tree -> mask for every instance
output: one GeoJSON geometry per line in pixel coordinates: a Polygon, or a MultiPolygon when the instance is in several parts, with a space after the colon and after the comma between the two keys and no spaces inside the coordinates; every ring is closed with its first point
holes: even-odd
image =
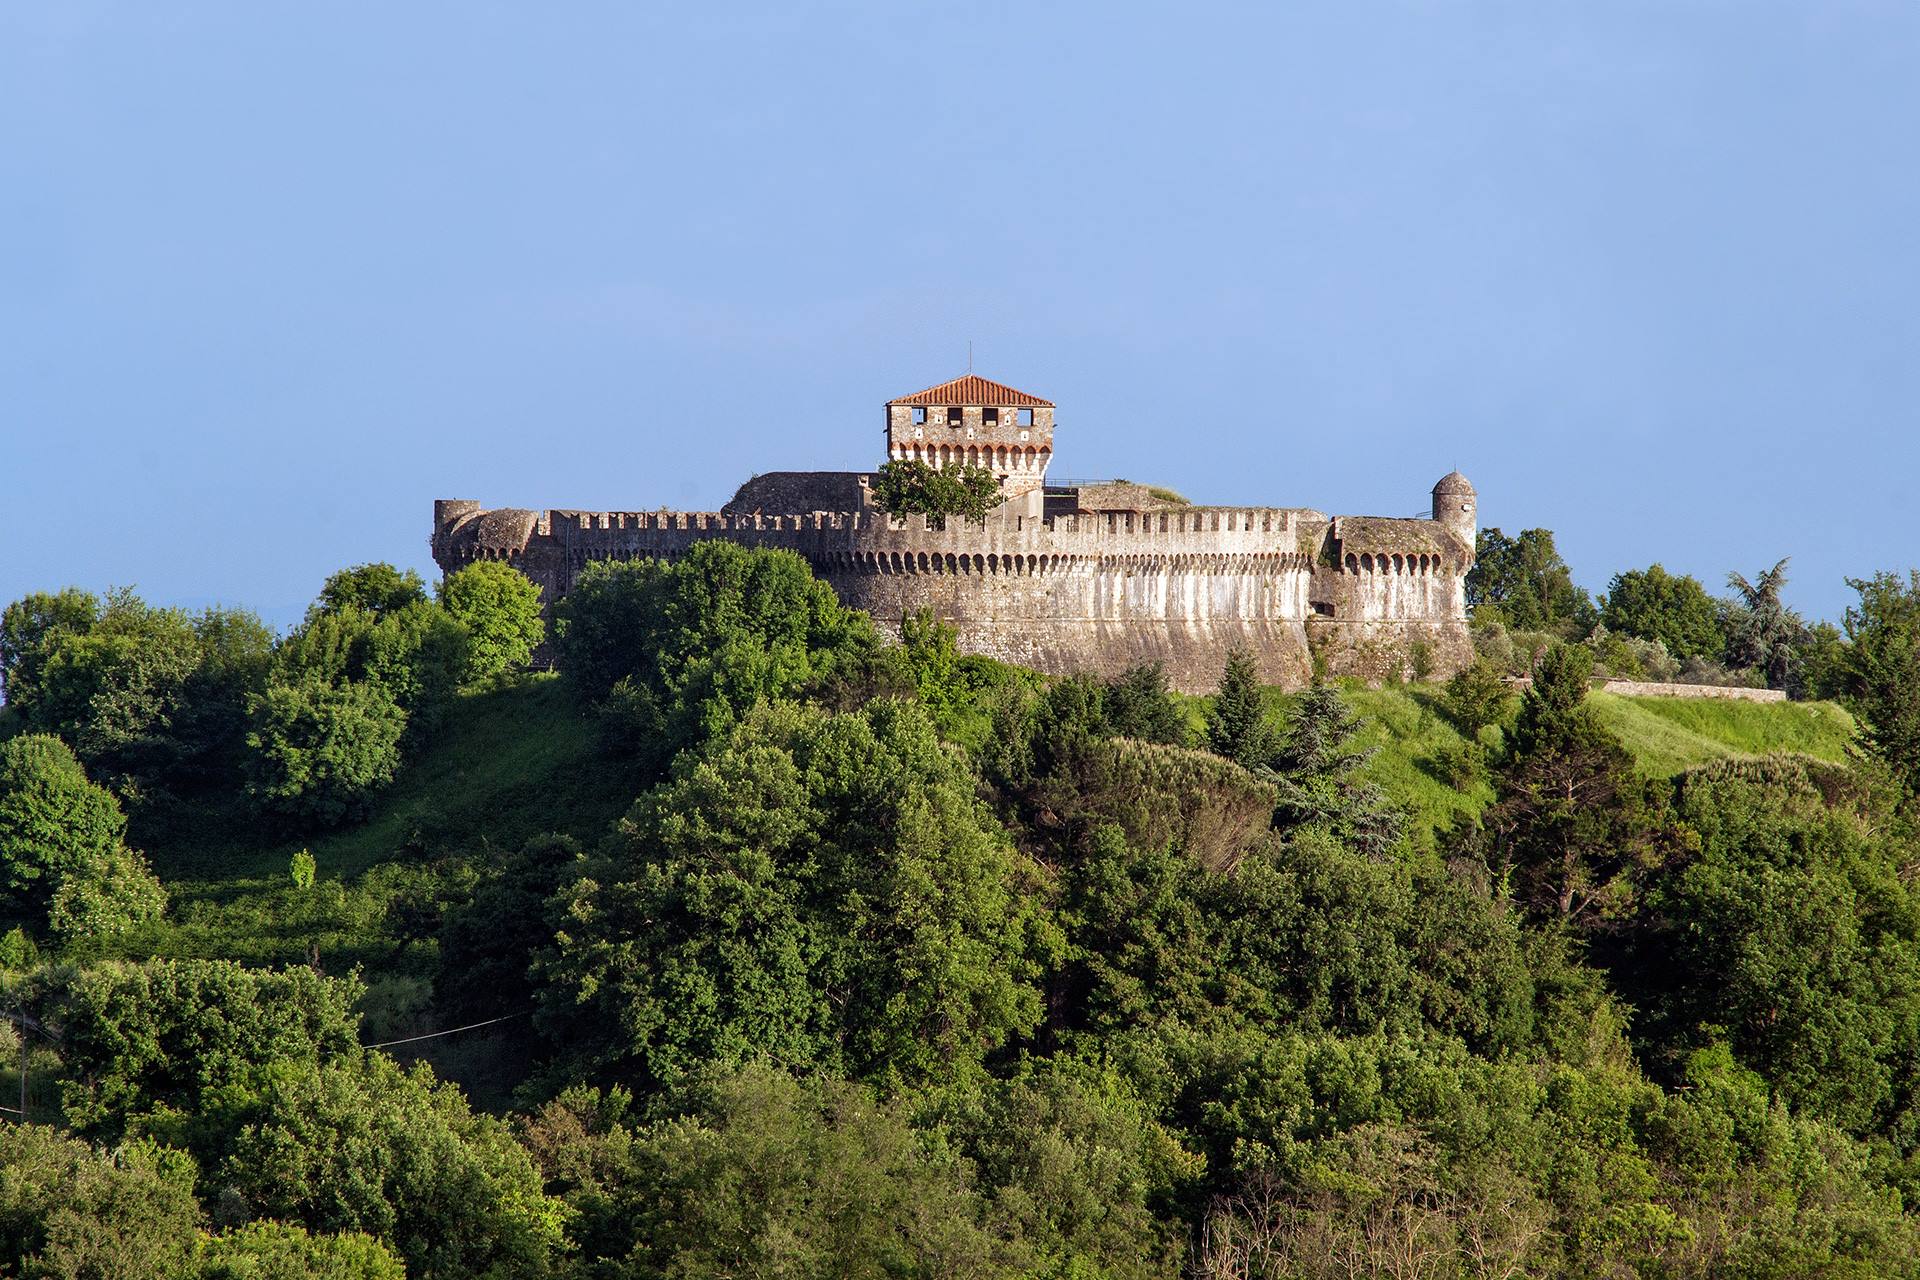
{"type": "Polygon", "coordinates": [[[1464,580],[1467,601],[1477,620],[1498,619],[1513,629],[1555,632],[1571,638],[1587,633],[1595,620],[1593,604],[1584,591],[1573,584],[1570,570],[1555,548],[1551,530],[1529,529],[1510,539],[1496,526],[1478,532],[1475,563],[1464,580]]]}
{"type": "Polygon", "coordinates": [[[1655,786],[1637,775],[1631,755],[1596,719],[1586,701],[1591,658],[1578,646],[1556,644],[1542,656],[1516,722],[1510,755],[1495,774],[1496,803],[1482,815],[1488,865],[1524,908],[1535,917],[1594,930],[1618,924],[1632,904],[1642,880],[1665,856],[1663,812],[1655,786]]]}
{"type": "Polygon", "coordinates": [[[1208,745],[1211,750],[1248,768],[1264,767],[1269,761],[1274,747],[1273,732],[1267,723],[1264,694],[1252,656],[1243,650],[1234,650],[1228,654],[1219,686],[1208,714],[1208,745]]]}
{"type": "Polygon", "coordinates": [[[426,1280],[465,1280],[476,1275],[525,1280],[549,1276],[565,1244],[566,1207],[546,1195],[529,1156],[500,1121],[473,1113],[455,1087],[437,1081],[424,1064],[405,1071],[382,1053],[357,1051],[333,1062],[293,1061],[250,1074],[242,1085],[210,1099],[201,1124],[221,1140],[198,1147],[210,1181],[235,1195],[256,1214],[300,1223],[311,1231],[367,1234],[391,1246],[406,1263],[406,1274],[426,1280]]]}
{"type": "Polygon", "coordinates": [[[32,595],[12,605],[0,625],[0,667],[10,667],[8,698],[29,726],[66,739],[96,778],[119,791],[140,818],[183,796],[204,797],[231,784],[241,745],[247,699],[263,682],[272,645],[271,631],[244,609],[210,608],[196,615],[148,606],[130,591],[114,591],[104,602],[73,588],[56,595],[32,595]]]}
{"type": "Polygon", "coordinates": [[[194,1196],[194,1168],[183,1154],[146,1141],[124,1144],[109,1154],[41,1125],[9,1123],[0,1126],[0,1273],[46,1280],[108,1280],[112,1278],[167,1277],[188,1274],[203,1214],[194,1196]]]}
{"type": "Polygon", "coordinates": [[[329,613],[352,608],[380,617],[428,600],[425,585],[419,574],[412,570],[402,570],[380,561],[337,571],[327,579],[311,612],[329,613]]]}
{"type": "Polygon", "coordinates": [[[975,524],[984,524],[986,514],[1004,499],[999,480],[990,469],[966,465],[935,468],[917,460],[894,460],[883,465],[874,477],[869,491],[881,509],[896,517],[916,513],[926,515],[933,527],[941,528],[947,516],[959,515],[975,524]]]}
{"type": "Polygon", "coordinates": [[[565,1213],[543,1194],[531,1162],[499,1122],[473,1115],[455,1088],[438,1083],[423,1066],[410,1072],[357,1044],[361,984],[298,968],[273,973],[223,961],[163,961],[98,967],[74,974],[48,996],[45,1019],[62,1029],[64,1110],[81,1134],[112,1143],[131,1133],[159,1134],[193,1155],[208,1186],[249,1215],[296,1221],[312,1231],[365,1232],[395,1246],[413,1276],[542,1276],[560,1245],[565,1213]]]}
{"type": "Polygon", "coordinates": [[[197,1257],[192,1280],[405,1280],[404,1264],[377,1240],[364,1234],[312,1235],[296,1224],[256,1221],[208,1238],[197,1257]]]}
{"type": "Polygon", "coordinates": [[[0,689],[7,705],[26,715],[32,715],[42,690],[41,679],[47,660],[60,636],[89,632],[99,618],[100,602],[93,594],[71,586],[56,593],[35,592],[9,605],[0,617],[0,689]]]}
{"type": "Polygon", "coordinates": [[[1716,603],[1698,580],[1690,576],[1669,574],[1658,562],[1646,569],[1626,571],[1615,575],[1601,603],[1600,620],[1608,630],[1663,644],[1674,658],[1703,657],[1719,661],[1727,648],[1727,638],[1723,635],[1716,603]]]}
{"type": "Polygon", "coordinates": [[[1041,1013],[1034,979],[1052,934],[1030,864],[1014,851],[977,802],[972,781],[942,746],[918,703],[882,701],[842,716],[782,703],[755,710],[727,734],[676,760],[672,779],[638,802],[614,840],[554,900],[557,937],[539,964],[542,1030],[583,1065],[647,1087],[681,1080],[702,1064],[735,1065],[752,1060],[903,1084],[941,1082],[976,1069],[982,1055],[1033,1028],[1041,1013]]]}
{"type": "Polygon", "coordinates": [[[1913,1101],[1920,1084],[1920,960],[1910,942],[1920,927],[1920,907],[1902,873],[1908,852],[1873,825],[1862,793],[1836,785],[1830,768],[1797,760],[1723,762],[1683,776],[1676,808],[1700,842],[1696,853],[1651,884],[1622,982],[1642,1012],[1637,1030],[1668,1063],[1725,1038],[1741,1064],[1759,1073],[1772,1093],[1801,1114],[1822,1116],[1858,1135],[1889,1137],[1904,1154],[1920,1142],[1913,1101]]]}
{"type": "Polygon", "coordinates": [[[378,613],[349,602],[334,608],[311,608],[305,621],[282,641],[275,655],[273,681],[281,685],[316,684],[342,689],[352,686],[375,686],[408,715],[411,726],[433,725],[467,673],[470,640],[465,627],[434,601],[413,600],[378,613]]]}
{"type": "Polygon", "coordinates": [[[48,735],[28,734],[0,743],[0,871],[13,913],[30,918],[42,917],[57,886],[71,875],[112,858],[121,845],[127,823],[124,814],[114,795],[88,781],[83,767],[65,743],[48,735]]]}
{"type": "Polygon", "coordinates": [[[867,615],[846,610],[799,556],[784,550],[747,549],[727,541],[702,541],[677,561],[600,562],[589,566],[557,608],[557,643],[564,672],[585,700],[601,705],[630,742],[660,764],[682,747],[722,731],[758,699],[793,697],[866,660],[880,645],[867,615]]]}
{"type": "Polygon", "coordinates": [[[1444,705],[1448,716],[1465,736],[1473,739],[1486,727],[1503,723],[1514,697],[1499,666],[1485,657],[1476,657],[1473,662],[1459,671],[1447,681],[1444,705]]]}
{"type": "Polygon", "coordinates": [[[406,714],[406,744],[410,750],[437,728],[451,699],[468,674],[473,642],[467,626],[439,603],[429,598],[418,574],[386,564],[371,564],[340,571],[329,577],[301,625],[283,641],[275,653],[274,678],[282,686],[322,684],[342,689],[358,685],[375,686],[406,714]]]}
{"type": "Polygon", "coordinates": [[[1751,582],[1737,572],[1728,574],[1729,585],[1737,592],[1741,609],[1733,618],[1726,652],[1732,665],[1756,669],[1764,674],[1770,688],[1786,689],[1798,670],[1800,651],[1809,639],[1806,626],[1795,612],[1785,607],[1779,595],[1786,581],[1785,569],[1789,561],[1785,557],[1751,582]]]}
{"type": "Polygon", "coordinates": [[[518,570],[498,561],[478,561],[447,576],[438,587],[439,602],[450,616],[465,627],[470,641],[466,677],[469,681],[494,679],[525,667],[545,634],[539,587],[518,570]]]}
{"type": "Polygon", "coordinates": [[[65,948],[104,941],[159,920],[164,915],[168,895],[142,856],[121,845],[102,858],[91,862],[64,877],[54,890],[47,915],[48,931],[55,941],[65,948]]]}
{"type": "Polygon", "coordinates": [[[946,1127],[973,1165],[987,1220],[1030,1256],[1024,1275],[1093,1275],[1130,1280],[1177,1274],[1185,1241],[1181,1222],[1169,1207],[1196,1182],[1204,1163],[1154,1118],[1153,1110],[1114,1069],[1062,1054],[1025,1064],[1010,1081],[990,1081],[956,1105],[946,1127]]]}
{"type": "Polygon", "coordinates": [[[247,743],[253,753],[248,762],[247,794],[259,809],[318,826],[335,826],[365,816],[376,793],[390,783],[400,764],[400,745],[408,717],[383,687],[373,684],[329,685],[310,679],[294,683],[274,682],[255,700],[247,743]]]}
{"type": "Polygon", "coordinates": [[[505,1005],[525,1009],[534,1003],[536,993],[528,971],[531,957],[553,940],[553,930],[546,918],[547,903],[578,871],[584,856],[578,842],[565,836],[543,835],[531,839],[475,888],[469,901],[452,907],[446,914],[438,936],[441,959],[435,979],[436,1007],[470,1021],[480,1021],[505,1005]]]}
{"type": "Polygon", "coordinates": [[[1187,716],[1170,689],[1163,666],[1156,661],[1132,667],[1108,683],[1103,698],[1103,711],[1111,732],[1121,736],[1171,745],[1185,745],[1190,734],[1187,716]]]}
{"type": "Polygon", "coordinates": [[[1848,608],[1843,622],[1848,644],[1843,662],[1843,685],[1850,704],[1862,721],[1868,746],[1911,790],[1920,791],[1920,570],[1912,570],[1904,581],[1892,572],[1881,572],[1868,579],[1849,579],[1847,584],[1859,594],[1859,603],[1848,608]]]}
{"type": "Polygon", "coordinates": [[[1363,726],[1334,686],[1323,684],[1308,688],[1295,702],[1285,738],[1267,763],[1280,791],[1273,824],[1282,832],[1314,827],[1328,831],[1349,848],[1369,857],[1382,857],[1398,843],[1404,832],[1403,817],[1378,786],[1365,780],[1361,772],[1376,750],[1353,745],[1363,726]]]}
{"type": "Polygon", "coordinates": [[[606,1227],[585,1232],[613,1256],[598,1261],[594,1274],[621,1280],[660,1276],[782,1276],[808,1280],[1018,1275],[1019,1249],[987,1230],[985,1208],[960,1162],[933,1153],[912,1126],[905,1100],[881,1101],[858,1085],[816,1075],[802,1080],[761,1065],[734,1072],[708,1071],[688,1091],[685,1114],[632,1134],[600,1215],[606,1227]]]}
{"type": "Polygon", "coordinates": [[[174,719],[185,705],[189,682],[201,664],[200,643],[191,618],[182,610],[149,607],[129,590],[110,593],[96,622],[88,630],[57,633],[48,647],[29,721],[38,728],[64,737],[95,776],[119,786],[151,783],[164,777],[181,754],[172,732],[174,719]]]}
{"type": "Polygon", "coordinates": [[[164,782],[193,797],[227,792],[234,786],[244,759],[248,703],[265,685],[272,663],[275,635],[257,616],[243,609],[211,607],[192,618],[200,660],[187,679],[169,725],[177,757],[164,782]]]}
{"type": "Polygon", "coordinates": [[[248,968],[233,961],[156,960],[136,965],[102,965],[76,973],[49,995],[45,1018],[62,1028],[62,1053],[69,1069],[61,1104],[78,1131],[91,1138],[117,1143],[130,1132],[188,1124],[209,1140],[216,1136],[193,1119],[208,1108],[213,1094],[242,1085],[258,1071],[284,1062],[335,1062],[356,1050],[359,1016],[352,1008],[365,989],[358,981],[327,978],[305,967],[276,972],[248,968]]]}

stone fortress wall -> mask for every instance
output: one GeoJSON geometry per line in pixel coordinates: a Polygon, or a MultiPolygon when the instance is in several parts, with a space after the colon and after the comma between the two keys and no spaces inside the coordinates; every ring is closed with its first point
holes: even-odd
{"type": "MultiPolygon", "coordinates": [[[[900,400],[888,406],[889,455],[927,457],[932,465],[960,465],[984,447],[998,452],[1007,500],[980,526],[952,517],[936,528],[923,516],[891,517],[866,501],[866,476],[855,473],[776,473],[751,479],[721,513],[485,509],[475,501],[436,502],[433,555],[448,573],[481,558],[506,561],[540,584],[549,602],[564,596],[585,566],[596,561],[676,556],[709,537],[795,551],[848,603],[891,630],[922,607],[956,626],[961,648],[1058,674],[1084,671],[1108,677],[1142,661],[1160,661],[1178,689],[1211,690],[1231,649],[1251,651],[1268,681],[1295,688],[1311,679],[1316,652],[1328,672],[1376,679],[1407,667],[1412,653],[1423,648],[1430,671],[1442,675],[1470,660],[1463,578],[1472,556],[1472,488],[1455,476],[1435,488],[1436,520],[1329,516],[1304,508],[1218,508],[1139,503],[1151,509],[1097,509],[1137,485],[1044,489],[1042,445],[1051,453],[1052,406],[1039,401],[1040,428],[1012,417],[982,429],[975,404],[952,427],[943,413],[931,424],[935,433],[969,432],[978,443],[933,439],[900,400]],[[841,509],[805,509],[825,497],[841,509]]],[[[1024,396],[977,378],[929,389],[933,398],[1024,396]]]]}

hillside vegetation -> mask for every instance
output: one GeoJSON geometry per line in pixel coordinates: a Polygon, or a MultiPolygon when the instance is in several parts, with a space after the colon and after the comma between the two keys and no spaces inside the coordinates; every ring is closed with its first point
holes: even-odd
{"type": "MultiPolygon", "coordinates": [[[[1668,697],[1631,697],[1595,692],[1587,699],[1602,724],[1617,737],[1643,772],[1665,778],[1714,761],[1792,753],[1841,764],[1857,730],[1852,717],[1835,703],[1775,702],[1771,703],[1668,697]]],[[[1379,688],[1347,687],[1343,693],[1368,723],[1357,740],[1377,752],[1366,769],[1413,818],[1417,832],[1429,835],[1457,819],[1473,817],[1493,799],[1492,787],[1483,779],[1460,776],[1451,766],[1469,741],[1446,715],[1444,690],[1437,686],[1403,685],[1379,688]]]]}
{"type": "Polygon", "coordinates": [[[0,1271],[33,1275],[599,1280],[698,1275],[1057,1277],[1920,1276],[1920,838],[1906,720],[1920,682],[1920,578],[1832,655],[1850,702],[1753,704],[1590,695],[1597,643],[1526,642],[1533,688],[1518,696],[1490,657],[1443,684],[1264,690],[1237,654],[1210,698],[1174,695],[1158,668],[1057,680],[957,652],[953,630],[919,616],[891,643],[789,555],[707,542],[682,560],[592,566],[546,632],[532,589],[508,567],[483,563],[439,588],[378,564],[335,574],[295,632],[276,638],[233,610],[191,615],[74,591],[28,597],[0,618],[0,1011],[0,1095],[28,1071],[26,1124],[0,1126],[0,1271]],[[545,641],[562,674],[524,672],[545,641]]]}

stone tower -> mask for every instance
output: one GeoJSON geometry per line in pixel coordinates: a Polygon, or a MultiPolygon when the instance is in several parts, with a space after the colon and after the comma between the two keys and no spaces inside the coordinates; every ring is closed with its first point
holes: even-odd
{"type": "Polygon", "coordinates": [[[1432,518],[1460,536],[1470,552],[1476,544],[1477,524],[1477,496],[1474,487],[1462,473],[1456,469],[1438,481],[1432,491],[1432,518]]]}
{"type": "Polygon", "coordinates": [[[969,465],[987,468],[998,477],[1010,512],[1039,516],[1046,469],[1051,460],[1055,405],[1051,402],[981,377],[968,375],[886,403],[887,460],[917,460],[934,467],[969,465]]]}

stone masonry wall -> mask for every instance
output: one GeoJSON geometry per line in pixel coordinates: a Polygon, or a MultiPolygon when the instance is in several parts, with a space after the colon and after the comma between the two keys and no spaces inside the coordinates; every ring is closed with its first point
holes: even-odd
{"type": "Polygon", "coordinates": [[[876,512],[816,512],[802,515],[485,511],[470,502],[436,505],[435,558],[447,572],[478,559],[505,559],[541,585],[549,602],[565,594],[582,568],[595,560],[677,556],[706,537],[790,549],[803,556],[848,606],[867,610],[886,628],[923,606],[956,627],[962,648],[1058,674],[1082,671],[1111,676],[1143,660],[1161,661],[1175,687],[1195,692],[1213,688],[1230,649],[1250,650],[1270,683],[1296,687],[1311,678],[1310,624],[1330,672],[1378,679],[1388,674],[1386,653],[1419,631],[1441,676],[1470,659],[1458,565],[1415,556],[1352,576],[1322,560],[1330,522],[1318,512],[1280,508],[1198,508],[1040,517],[1003,515],[977,527],[956,519],[933,529],[922,516],[893,519],[876,512]]]}
{"type": "Polygon", "coordinates": [[[1788,695],[1782,690],[1734,686],[1708,685],[1608,679],[1599,686],[1604,692],[1637,697],[1647,696],[1736,700],[1765,703],[1786,701],[1788,695]]]}

